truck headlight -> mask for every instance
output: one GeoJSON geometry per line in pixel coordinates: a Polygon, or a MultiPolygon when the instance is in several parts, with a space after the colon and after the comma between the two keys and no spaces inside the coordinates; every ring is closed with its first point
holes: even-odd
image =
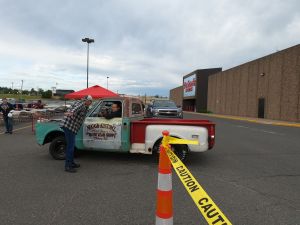
{"type": "Polygon", "coordinates": [[[153,109],[153,112],[156,117],[159,113],[159,110],[157,109],[153,109]]]}
{"type": "Polygon", "coordinates": [[[178,109],[177,113],[179,117],[180,116],[182,115],[182,109],[178,109]]]}

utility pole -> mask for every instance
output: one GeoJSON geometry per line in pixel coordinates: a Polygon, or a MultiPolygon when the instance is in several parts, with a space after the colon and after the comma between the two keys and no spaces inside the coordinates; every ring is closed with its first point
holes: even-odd
{"type": "Polygon", "coordinates": [[[12,89],[13,91],[13,86],[14,82],[12,82],[12,89]]]}
{"type": "Polygon", "coordinates": [[[23,80],[21,80],[22,84],[21,85],[21,96],[22,94],[23,84],[23,80]]]}
{"type": "Polygon", "coordinates": [[[52,96],[53,98],[55,91],[56,93],[56,87],[51,87],[52,89],[52,96]]]}

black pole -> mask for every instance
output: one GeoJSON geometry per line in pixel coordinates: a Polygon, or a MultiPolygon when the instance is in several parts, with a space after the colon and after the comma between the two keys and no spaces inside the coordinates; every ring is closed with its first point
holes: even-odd
{"type": "Polygon", "coordinates": [[[94,39],[86,38],[82,39],[82,42],[86,42],[87,44],[87,89],[89,85],[88,83],[88,79],[89,65],[89,45],[90,43],[94,43],[94,39]]]}
{"type": "Polygon", "coordinates": [[[87,41],[87,89],[88,87],[88,75],[89,61],[89,44],[87,41]]]}

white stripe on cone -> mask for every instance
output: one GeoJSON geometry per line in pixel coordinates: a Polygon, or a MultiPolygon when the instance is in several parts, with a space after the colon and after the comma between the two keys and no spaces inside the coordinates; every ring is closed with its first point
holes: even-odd
{"type": "Polygon", "coordinates": [[[157,216],[156,217],[156,221],[155,225],[173,225],[173,217],[167,219],[163,219],[157,216]]]}
{"type": "Polygon", "coordinates": [[[171,191],[172,189],[172,176],[171,172],[170,174],[163,174],[159,173],[158,176],[158,190],[165,191],[171,191]]]}

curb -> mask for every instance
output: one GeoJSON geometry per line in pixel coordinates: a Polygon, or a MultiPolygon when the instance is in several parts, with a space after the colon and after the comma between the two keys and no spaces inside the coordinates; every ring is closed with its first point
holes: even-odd
{"type": "Polygon", "coordinates": [[[194,112],[184,111],[186,113],[195,114],[211,117],[227,119],[242,121],[244,121],[261,124],[273,125],[278,126],[295,127],[300,128],[300,123],[292,123],[280,121],[273,121],[269,120],[265,121],[258,119],[251,119],[243,117],[239,117],[222,115],[211,114],[199,113],[194,112]]]}

